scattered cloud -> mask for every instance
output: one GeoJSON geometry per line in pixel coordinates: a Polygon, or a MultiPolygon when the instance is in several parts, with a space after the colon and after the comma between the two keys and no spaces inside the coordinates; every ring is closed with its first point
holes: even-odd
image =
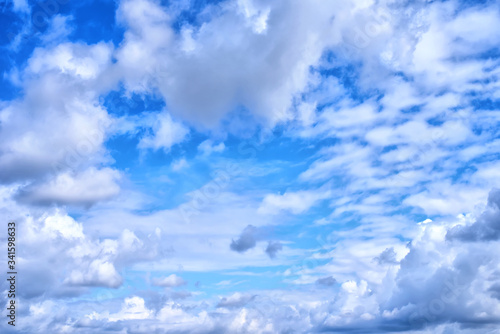
{"type": "Polygon", "coordinates": [[[170,115],[166,113],[157,115],[157,119],[153,127],[153,133],[145,136],[141,139],[138,145],[139,148],[147,149],[149,148],[154,150],[163,149],[168,151],[173,145],[183,142],[189,134],[189,130],[185,126],[178,122],[173,121],[170,115]]]}
{"type": "Polygon", "coordinates": [[[255,296],[240,294],[242,293],[234,293],[233,295],[226,297],[221,298],[221,300],[217,303],[217,307],[230,308],[239,308],[244,306],[250,302],[255,298],[255,296]]]}
{"type": "MultiPolygon", "coordinates": [[[[20,320],[15,329],[23,333],[309,333],[332,332],[483,334],[495,332],[500,321],[499,296],[500,198],[499,131],[500,11],[493,1],[290,1],[234,0],[215,2],[136,0],[99,3],[99,15],[94,15],[96,3],[30,2],[15,0],[1,4],[6,33],[0,108],[0,221],[16,221],[16,262],[19,266],[18,297],[20,320]]],[[[5,293],[0,298],[2,306],[9,302],[5,293]]],[[[14,333],[2,323],[0,332],[14,333]]],[[[0,240],[5,250],[8,239],[0,240]]]]}
{"type": "Polygon", "coordinates": [[[169,276],[161,278],[154,278],[153,280],[153,284],[157,286],[166,287],[178,287],[187,284],[187,282],[180,277],[174,274],[169,275],[169,276]]]}
{"type": "Polygon", "coordinates": [[[119,181],[121,176],[119,172],[109,168],[98,170],[92,167],[78,174],[68,172],[59,174],[56,178],[44,183],[33,183],[26,187],[21,189],[17,195],[20,201],[27,203],[39,205],[50,205],[55,203],[59,204],[82,205],[88,206],[100,201],[107,200],[119,194],[120,190],[119,181]]]}
{"type": "Polygon", "coordinates": [[[277,241],[269,241],[265,251],[267,255],[271,258],[275,258],[278,252],[282,250],[282,248],[283,248],[281,243],[277,241]]]}
{"type": "Polygon", "coordinates": [[[174,161],[171,166],[172,170],[177,172],[183,169],[188,167],[189,165],[189,163],[185,160],[187,159],[182,158],[181,159],[174,161]]]}
{"type": "Polygon", "coordinates": [[[255,247],[258,239],[259,235],[258,229],[254,226],[248,225],[242,232],[238,239],[235,240],[233,239],[230,245],[230,249],[237,252],[242,253],[250,249],[255,247]]]}
{"type": "Polygon", "coordinates": [[[225,147],[224,143],[222,142],[218,143],[220,144],[215,144],[210,139],[203,141],[198,147],[198,151],[203,155],[207,156],[213,153],[218,153],[224,151],[225,147]]]}
{"type": "Polygon", "coordinates": [[[457,225],[447,232],[447,239],[452,240],[457,240],[473,242],[500,240],[500,189],[493,189],[489,194],[487,207],[477,220],[477,221],[470,225],[457,225]]]}

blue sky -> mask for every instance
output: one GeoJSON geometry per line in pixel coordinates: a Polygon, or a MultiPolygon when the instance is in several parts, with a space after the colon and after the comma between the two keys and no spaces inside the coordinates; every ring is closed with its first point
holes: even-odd
{"type": "MultiPolygon", "coordinates": [[[[500,93],[500,9],[498,1],[394,1],[390,0],[296,1],[227,0],[223,1],[87,0],[74,3],[64,0],[11,0],[0,3],[0,26],[5,33],[0,38],[0,221],[18,223],[18,316],[16,328],[0,323],[4,333],[500,333],[500,189],[500,93]]],[[[9,303],[4,279],[0,304],[9,303]]],[[[0,242],[4,247],[8,239],[2,232],[0,242]]]]}

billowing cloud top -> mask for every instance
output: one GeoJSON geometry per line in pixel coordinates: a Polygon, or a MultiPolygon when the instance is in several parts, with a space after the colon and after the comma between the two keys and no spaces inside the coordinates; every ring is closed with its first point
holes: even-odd
{"type": "MultiPolygon", "coordinates": [[[[16,222],[16,326],[8,325],[9,281],[1,282],[2,333],[436,333],[497,333],[500,325],[500,113],[500,13],[498,1],[310,0],[306,1],[220,0],[215,1],[91,0],[75,3],[64,0],[31,1],[13,0],[2,3],[0,118],[0,249],[8,249],[7,222],[16,222]]],[[[1,255],[0,266],[7,273],[7,253],[1,255]]]]}

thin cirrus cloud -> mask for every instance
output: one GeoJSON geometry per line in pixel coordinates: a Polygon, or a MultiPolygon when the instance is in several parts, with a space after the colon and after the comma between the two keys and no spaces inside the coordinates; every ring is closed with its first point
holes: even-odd
{"type": "MultiPolygon", "coordinates": [[[[0,140],[0,221],[17,221],[19,272],[18,291],[19,319],[15,331],[2,321],[1,333],[123,332],[160,333],[493,333],[499,324],[499,210],[500,166],[498,162],[500,13],[495,2],[448,1],[444,2],[345,1],[267,2],[259,0],[167,3],[151,0],[124,0],[112,3],[91,1],[76,5],[56,0],[53,4],[10,1],[3,5],[9,37],[0,42],[10,61],[1,63],[0,140]],[[43,15],[43,30],[32,20],[43,15]]],[[[0,304],[10,302],[3,293],[0,304]]]]}

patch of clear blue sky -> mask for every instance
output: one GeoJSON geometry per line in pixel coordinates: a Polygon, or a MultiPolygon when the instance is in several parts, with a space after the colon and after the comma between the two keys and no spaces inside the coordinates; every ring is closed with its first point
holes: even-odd
{"type": "Polygon", "coordinates": [[[497,2],[494,0],[461,0],[463,1],[458,1],[459,5],[456,12],[458,13],[465,10],[469,9],[469,8],[478,6],[480,7],[488,5],[494,4],[497,2]]]}
{"type": "Polygon", "coordinates": [[[74,32],[71,39],[78,41],[83,41],[89,44],[93,44],[102,41],[112,41],[117,47],[123,39],[124,27],[116,24],[116,19],[115,15],[117,7],[117,2],[110,0],[93,0],[80,2],[75,6],[71,8],[71,14],[74,18],[74,32]]]}

